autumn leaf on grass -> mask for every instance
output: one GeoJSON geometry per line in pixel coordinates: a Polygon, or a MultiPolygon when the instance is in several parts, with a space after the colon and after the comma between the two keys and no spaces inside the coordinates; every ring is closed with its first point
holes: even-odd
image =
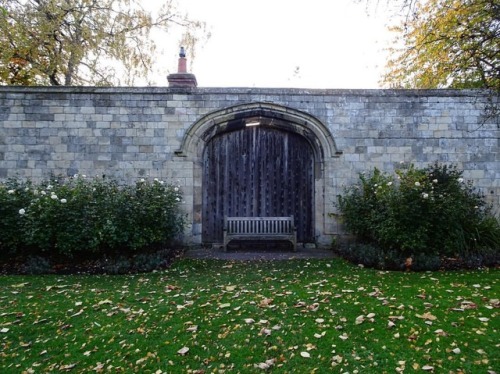
{"type": "Polygon", "coordinates": [[[259,334],[260,335],[266,336],[270,336],[272,332],[272,330],[267,328],[262,328],[259,334]]]}
{"type": "Polygon", "coordinates": [[[276,360],[274,359],[269,359],[264,362],[256,364],[254,364],[254,368],[256,368],[264,370],[270,369],[274,364],[276,360]]]}
{"type": "Polygon", "coordinates": [[[273,303],[273,299],[267,298],[265,298],[261,300],[259,304],[259,307],[263,308],[267,308],[268,307],[273,303]]]}
{"type": "Polygon", "coordinates": [[[422,319],[433,321],[437,319],[437,317],[428,312],[425,313],[421,315],[420,314],[416,314],[416,317],[422,319]]]}
{"type": "Polygon", "coordinates": [[[355,323],[356,325],[361,324],[364,322],[365,318],[365,316],[363,315],[361,315],[357,317],[355,321],[355,323]]]}
{"type": "Polygon", "coordinates": [[[188,347],[184,347],[180,349],[177,352],[178,354],[182,356],[186,355],[189,352],[189,348],[188,347]]]}
{"type": "Polygon", "coordinates": [[[192,325],[188,327],[186,331],[191,332],[196,332],[198,329],[198,325],[192,325]]]}
{"type": "Polygon", "coordinates": [[[73,364],[64,365],[60,366],[59,369],[61,371],[69,371],[76,367],[77,364],[75,363],[71,363],[73,364]]]}

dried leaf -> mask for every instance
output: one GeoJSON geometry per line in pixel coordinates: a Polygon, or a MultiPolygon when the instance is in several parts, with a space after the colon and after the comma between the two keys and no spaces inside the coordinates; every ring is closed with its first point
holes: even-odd
{"type": "Polygon", "coordinates": [[[357,317],[355,321],[355,324],[358,325],[363,323],[365,319],[365,316],[363,315],[361,315],[357,317]]]}
{"type": "Polygon", "coordinates": [[[264,362],[256,364],[254,364],[254,368],[256,368],[264,370],[270,369],[275,363],[276,360],[274,359],[269,359],[264,362]]]}
{"type": "Polygon", "coordinates": [[[428,320],[433,321],[437,319],[437,317],[433,315],[429,312],[427,312],[421,315],[420,314],[416,314],[416,317],[419,318],[428,320]]]}
{"type": "Polygon", "coordinates": [[[177,352],[178,354],[182,356],[186,355],[189,352],[189,348],[188,347],[184,347],[180,349],[177,352]]]}

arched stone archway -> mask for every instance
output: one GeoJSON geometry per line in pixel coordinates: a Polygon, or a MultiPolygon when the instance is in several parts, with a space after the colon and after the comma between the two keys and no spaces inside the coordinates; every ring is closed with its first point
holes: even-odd
{"type": "Polygon", "coordinates": [[[207,114],[191,126],[185,134],[180,149],[175,153],[193,161],[194,173],[193,210],[193,234],[208,243],[218,243],[223,216],[238,210],[237,215],[253,216],[258,215],[295,215],[301,208],[305,210],[301,217],[301,240],[308,242],[315,242],[316,238],[324,234],[325,215],[324,192],[325,184],[324,171],[325,159],[335,157],[339,154],[333,138],[327,128],[316,118],[306,113],[294,109],[273,104],[258,102],[238,105],[207,114]],[[227,192],[246,194],[251,190],[261,207],[251,207],[249,202],[242,203],[246,196],[228,198],[223,201],[212,198],[206,194],[220,194],[234,178],[236,169],[250,168],[249,163],[258,160],[251,186],[240,186],[245,182],[245,178],[238,180],[239,186],[231,185],[232,190],[227,192]],[[279,181],[270,182],[264,177],[266,173],[280,174],[284,184],[279,203],[272,195],[263,196],[266,190],[273,190],[279,181]],[[229,159],[248,157],[239,163],[231,163],[237,168],[232,171],[227,166],[229,159]],[[291,172],[279,165],[291,162],[296,166],[291,172]],[[255,154],[248,158],[250,148],[256,152],[261,152],[261,157],[256,158],[255,154]],[[274,141],[273,151],[262,152],[262,148],[270,145],[274,141]],[[275,159],[277,164],[270,167],[262,164],[275,159]],[[296,153],[283,150],[290,145],[295,149],[296,153]],[[226,187],[213,187],[214,183],[226,183],[226,187]],[[232,144],[231,148],[235,154],[228,154],[228,144],[232,144]],[[248,126],[258,123],[258,129],[252,129],[248,126]],[[288,205],[277,208],[284,200],[288,205]],[[297,204],[293,201],[292,194],[296,194],[297,204]],[[255,185],[255,183],[266,183],[266,185],[255,185]],[[287,195],[284,190],[293,192],[287,195]],[[265,208],[266,203],[272,207],[265,208]],[[217,165],[219,161],[225,165],[217,165]],[[229,173],[221,176],[220,173],[229,173]]]}

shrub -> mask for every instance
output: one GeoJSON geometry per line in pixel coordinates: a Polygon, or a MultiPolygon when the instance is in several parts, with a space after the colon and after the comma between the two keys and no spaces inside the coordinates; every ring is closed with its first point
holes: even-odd
{"type": "Polygon", "coordinates": [[[5,256],[21,255],[70,256],[77,254],[127,253],[147,248],[160,248],[166,246],[183,231],[184,217],[179,208],[181,197],[179,186],[168,185],[158,180],[150,181],[142,179],[132,186],[119,186],[116,181],[105,179],[87,179],[80,175],[73,178],[63,179],[54,178],[36,185],[30,182],[22,182],[10,180],[0,186],[0,251],[5,256]]]}
{"type": "Polygon", "coordinates": [[[46,258],[38,256],[29,256],[21,267],[21,273],[26,274],[32,275],[47,274],[52,272],[52,266],[50,261],[46,258]]]}
{"type": "Polygon", "coordinates": [[[338,197],[338,206],[342,214],[347,230],[355,235],[361,243],[367,243],[386,252],[395,251],[401,257],[417,256],[420,264],[427,263],[427,267],[434,268],[438,267],[436,258],[443,256],[455,257],[469,255],[486,250],[498,253],[500,246],[500,222],[491,213],[491,208],[485,204],[483,196],[474,189],[471,184],[464,181],[461,173],[453,166],[441,165],[436,163],[422,169],[417,169],[412,165],[405,169],[397,170],[395,177],[387,175],[376,169],[369,175],[361,174],[359,183],[346,189],[343,195],[338,197]],[[428,260],[423,260],[423,255],[429,256],[428,260]]]}

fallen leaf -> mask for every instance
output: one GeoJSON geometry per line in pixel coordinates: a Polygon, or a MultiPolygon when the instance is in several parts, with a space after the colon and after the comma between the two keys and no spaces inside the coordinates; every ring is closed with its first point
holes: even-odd
{"type": "Polygon", "coordinates": [[[273,303],[273,299],[268,298],[264,298],[264,299],[260,301],[259,306],[259,307],[264,308],[268,307],[273,303]]]}
{"type": "Polygon", "coordinates": [[[363,323],[365,319],[365,316],[363,315],[361,315],[357,317],[355,321],[355,324],[358,325],[363,323]]]}
{"type": "Polygon", "coordinates": [[[186,355],[189,352],[189,348],[188,347],[184,347],[180,349],[177,352],[178,354],[182,356],[186,355]]]}
{"type": "Polygon", "coordinates": [[[99,307],[101,305],[108,304],[112,304],[112,301],[108,299],[104,300],[98,302],[99,307]]]}
{"type": "Polygon", "coordinates": [[[60,370],[64,370],[68,371],[71,370],[76,367],[77,364],[75,363],[71,363],[73,364],[63,365],[58,369],[60,370]]]}
{"type": "Polygon", "coordinates": [[[270,336],[272,332],[272,330],[270,329],[265,328],[261,329],[260,333],[261,335],[270,336]]]}
{"type": "Polygon", "coordinates": [[[264,370],[270,369],[274,364],[275,363],[275,359],[269,359],[264,362],[256,364],[254,364],[254,368],[256,368],[264,370]]]}
{"type": "Polygon", "coordinates": [[[191,325],[193,326],[189,326],[187,329],[188,332],[196,332],[198,329],[198,325],[191,325]]]}
{"type": "Polygon", "coordinates": [[[28,282],[23,282],[25,283],[22,283],[11,285],[12,288],[22,288],[29,284],[28,282]]]}
{"type": "Polygon", "coordinates": [[[310,354],[308,352],[304,351],[300,352],[300,355],[305,358],[310,358],[310,354]]]}
{"type": "Polygon", "coordinates": [[[421,315],[419,314],[416,314],[416,317],[421,319],[425,319],[428,320],[433,321],[437,319],[437,317],[433,315],[429,312],[427,312],[421,315]]]}

